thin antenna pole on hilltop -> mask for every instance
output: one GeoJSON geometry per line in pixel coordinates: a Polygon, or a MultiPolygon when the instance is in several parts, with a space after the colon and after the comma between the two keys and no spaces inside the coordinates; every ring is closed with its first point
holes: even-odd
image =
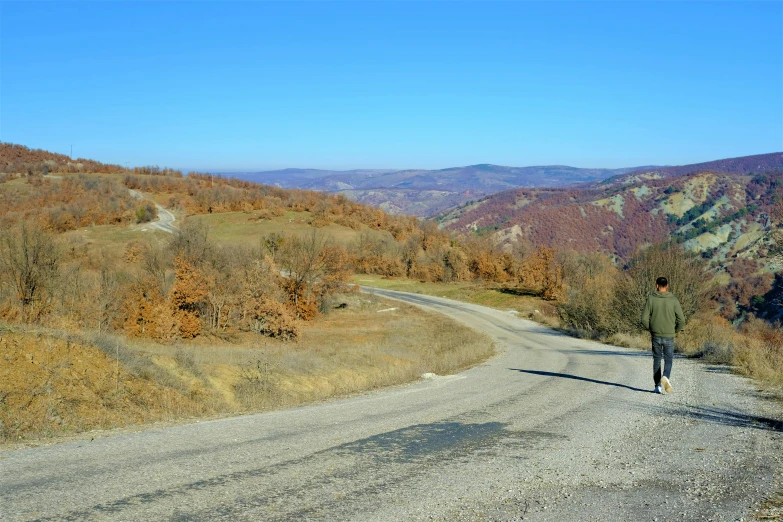
{"type": "Polygon", "coordinates": [[[72,157],[73,155],[73,146],[71,143],[70,148],[70,158],[72,161],[73,157],[72,157]]]}

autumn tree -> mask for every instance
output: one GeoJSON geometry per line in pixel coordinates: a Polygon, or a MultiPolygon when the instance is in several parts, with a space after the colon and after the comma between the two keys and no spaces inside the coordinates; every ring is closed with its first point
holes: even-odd
{"type": "Polygon", "coordinates": [[[261,247],[270,255],[272,260],[275,260],[278,253],[281,249],[285,241],[285,237],[281,234],[273,232],[269,234],[261,237],[261,247]]]}
{"type": "Polygon", "coordinates": [[[158,214],[157,207],[153,203],[148,201],[138,208],[136,212],[136,223],[145,223],[153,221],[158,218],[158,214]]]}
{"type": "Polygon", "coordinates": [[[239,325],[241,329],[284,340],[295,340],[299,334],[298,322],[289,308],[282,303],[288,300],[278,284],[280,277],[280,270],[269,256],[253,260],[245,269],[243,276],[244,286],[241,296],[241,316],[239,325]]]}
{"type": "Polygon", "coordinates": [[[618,273],[610,258],[603,254],[579,254],[571,251],[569,255],[563,256],[563,268],[565,287],[564,298],[558,307],[558,312],[562,320],[570,326],[575,328],[603,333],[614,331],[616,324],[612,316],[612,303],[615,283],[618,273]]]}
{"type": "Polygon", "coordinates": [[[213,247],[208,238],[209,234],[209,228],[207,224],[198,219],[186,219],[182,224],[179,231],[172,240],[170,246],[170,250],[181,256],[188,261],[197,265],[203,264],[211,254],[213,247]]]}
{"type": "Polygon", "coordinates": [[[330,237],[317,230],[313,231],[305,237],[294,236],[286,240],[280,256],[280,264],[284,277],[282,285],[289,295],[289,305],[294,312],[297,318],[310,319],[317,315],[319,305],[325,296],[339,289],[347,278],[347,259],[342,250],[332,244],[330,237]]]}
{"type": "Polygon", "coordinates": [[[175,274],[175,280],[170,299],[172,309],[179,327],[180,333],[183,338],[194,338],[201,332],[201,321],[200,316],[201,306],[206,299],[209,283],[199,270],[182,255],[178,255],[174,260],[175,274]]]}
{"type": "Polygon", "coordinates": [[[13,288],[20,308],[21,317],[24,322],[32,322],[38,319],[47,307],[47,296],[57,278],[60,261],[59,250],[51,235],[34,222],[22,222],[15,227],[0,234],[0,277],[13,288]]]}
{"type": "Polygon", "coordinates": [[[118,325],[127,335],[139,337],[158,337],[158,323],[160,314],[165,304],[165,300],[155,280],[150,276],[145,274],[135,280],[125,288],[121,309],[121,313],[118,317],[118,325]]]}
{"type": "Polygon", "coordinates": [[[520,271],[520,281],[522,285],[537,291],[544,300],[556,300],[564,297],[563,274],[563,268],[558,260],[554,249],[546,247],[539,247],[523,264],[520,271]]]}
{"type": "Polygon", "coordinates": [[[243,286],[243,280],[239,275],[250,258],[256,257],[257,253],[243,247],[235,246],[216,249],[208,261],[201,269],[207,282],[206,309],[203,317],[208,328],[215,332],[227,332],[230,328],[234,328],[243,286]]]}
{"type": "Polygon", "coordinates": [[[402,258],[400,246],[391,233],[384,231],[378,231],[365,229],[361,231],[357,238],[352,244],[350,249],[355,269],[361,273],[376,274],[387,276],[400,276],[406,274],[406,267],[402,258]]]}
{"type": "Polygon", "coordinates": [[[458,281],[464,281],[469,280],[471,275],[468,257],[457,245],[447,249],[443,255],[444,273],[444,278],[445,282],[458,281]]]}

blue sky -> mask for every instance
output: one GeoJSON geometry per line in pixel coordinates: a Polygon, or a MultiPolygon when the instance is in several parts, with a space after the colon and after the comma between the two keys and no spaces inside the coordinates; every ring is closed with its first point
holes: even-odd
{"type": "Polygon", "coordinates": [[[596,167],[679,164],[783,150],[783,2],[546,2],[396,2],[218,2],[1,2],[0,9],[0,140],[68,154],[71,143],[75,155],[118,164],[167,166],[188,169],[257,170],[288,167],[345,168],[438,168],[479,163],[521,166],[551,164],[596,167]]]}

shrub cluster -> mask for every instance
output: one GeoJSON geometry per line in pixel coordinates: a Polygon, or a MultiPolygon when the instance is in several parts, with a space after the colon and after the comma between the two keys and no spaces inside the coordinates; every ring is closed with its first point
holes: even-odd
{"type": "Polygon", "coordinates": [[[607,257],[600,254],[574,255],[565,263],[567,298],[558,306],[561,319],[570,327],[583,330],[593,331],[600,335],[610,335],[616,333],[639,333],[642,329],[640,318],[647,296],[654,291],[656,277],[665,276],[670,282],[670,291],[680,299],[686,320],[708,307],[711,290],[705,262],[698,256],[685,252],[677,245],[665,244],[644,249],[622,269],[618,269],[607,257]]]}
{"type": "MultiPolygon", "coordinates": [[[[25,178],[30,189],[20,190],[0,190],[0,224],[6,227],[21,221],[37,221],[45,228],[58,232],[62,232],[90,225],[119,224],[130,224],[139,220],[140,204],[120,183],[109,179],[79,174],[58,180],[36,177],[25,178]]],[[[150,205],[152,209],[145,210],[145,216],[154,211],[154,206],[150,205]]]]}
{"type": "Polygon", "coordinates": [[[116,259],[107,254],[92,259],[68,254],[50,233],[33,223],[22,223],[0,234],[0,315],[8,320],[45,323],[55,326],[93,328],[99,331],[115,330],[130,335],[172,341],[178,338],[193,338],[205,333],[226,336],[245,331],[291,340],[297,338],[299,321],[314,319],[323,309],[330,295],[346,290],[349,263],[345,251],[333,246],[331,240],[317,230],[308,238],[279,236],[276,242],[265,242],[255,248],[221,247],[210,241],[206,227],[196,221],[185,221],[180,233],[167,244],[159,245],[137,242],[129,244],[122,259],[116,259]]]}

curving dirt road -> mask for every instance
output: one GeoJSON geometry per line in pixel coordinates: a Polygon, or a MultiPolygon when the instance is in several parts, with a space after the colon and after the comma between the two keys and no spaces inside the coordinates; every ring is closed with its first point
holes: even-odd
{"type": "Polygon", "coordinates": [[[155,221],[150,223],[152,226],[169,233],[175,233],[179,231],[173,224],[175,220],[175,216],[170,212],[161,206],[156,204],[158,212],[158,217],[155,221]]]}
{"type": "Polygon", "coordinates": [[[750,517],[755,506],[775,488],[780,476],[783,439],[778,414],[757,398],[749,383],[720,369],[678,359],[673,373],[674,395],[660,396],[650,393],[651,361],[647,354],[569,338],[505,312],[438,298],[378,290],[380,294],[441,312],[489,334],[498,343],[499,354],[486,363],[454,376],[440,377],[356,397],[286,410],[37,448],[0,452],[0,519],[7,520],[375,520],[735,520],[750,517]]]}
{"type": "MultiPolygon", "coordinates": [[[[176,218],[173,214],[158,204],[153,202],[155,204],[158,214],[157,220],[148,223],[147,225],[172,234],[178,232],[178,229],[173,224],[176,218]]],[[[138,199],[146,200],[147,198],[136,190],[129,189],[130,194],[135,198],[138,199]]]]}

